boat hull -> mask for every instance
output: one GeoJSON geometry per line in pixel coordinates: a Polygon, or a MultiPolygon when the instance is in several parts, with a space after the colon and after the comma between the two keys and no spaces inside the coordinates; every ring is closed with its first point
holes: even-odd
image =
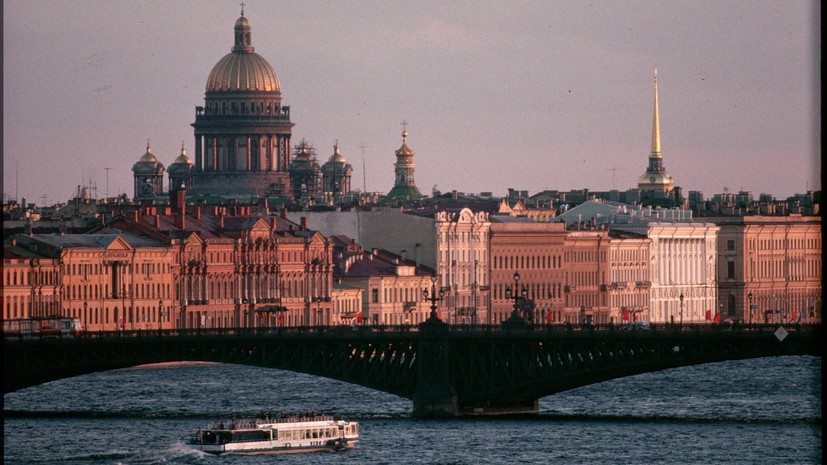
{"type": "Polygon", "coordinates": [[[315,452],[329,450],[340,450],[352,446],[358,440],[349,440],[334,439],[323,441],[266,441],[243,443],[213,444],[208,444],[190,443],[189,445],[194,448],[203,452],[215,455],[231,454],[246,455],[285,454],[294,453],[315,452]]]}

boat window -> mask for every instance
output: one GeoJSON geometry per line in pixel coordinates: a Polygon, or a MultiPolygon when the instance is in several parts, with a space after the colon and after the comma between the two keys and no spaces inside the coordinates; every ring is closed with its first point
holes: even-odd
{"type": "Polygon", "coordinates": [[[318,429],[314,429],[313,431],[312,429],[312,438],[317,439],[319,438],[319,431],[318,429]]]}

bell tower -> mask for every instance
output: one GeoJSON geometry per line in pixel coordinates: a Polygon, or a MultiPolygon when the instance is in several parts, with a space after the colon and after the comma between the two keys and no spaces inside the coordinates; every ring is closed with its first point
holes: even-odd
{"type": "Polygon", "coordinates": [[[395,152],[396,157],[395,170],[395,185],[387,195],[387,199],[413,200],[422,197],[415,184],[414,177],[414,171],[415,165],[412,160],[414,154],[413,150],[409,148],[406,141],[408,134],[406,130],[407,122],[402,121],[403,130],[402,134],[403,140],[402,146],[395,152]]]}

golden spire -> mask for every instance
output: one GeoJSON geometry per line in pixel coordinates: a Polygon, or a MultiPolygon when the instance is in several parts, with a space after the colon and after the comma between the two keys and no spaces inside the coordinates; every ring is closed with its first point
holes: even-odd
{"type": "Polygon", "coordinates": [[[151,139],[147,138],[147,150],[146,148],[147,152],[145,153],[151,153],[150,144],[150,140],[151,139]]]}
{"type": "Polygon", "coordinates": [[[183,140],[182,142],[181,151],[181,155],[186,155],[185,151],[184,142],[183,140]]]}
{"type": "Polygon", "coordinates": [[[651,156],[660,156],[661,150],[660,141],[659,126],[658,103],[657,80],[657,70],[655,67],[654,73],[655,85],[654,100],[653,123],[652,137],[651,156]]]}

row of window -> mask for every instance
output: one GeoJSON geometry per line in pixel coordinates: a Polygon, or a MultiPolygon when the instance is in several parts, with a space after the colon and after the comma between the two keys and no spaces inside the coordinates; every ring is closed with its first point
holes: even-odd
{"type": "MultiPolygon", "coordinates": [[[[820,238],[795,238],[791,239],[754,239],[749,241],[750,249],[754,249],[763,250],[780,251],[786,249],[798,249],[820,251],[822,246],[820,238]]],[[[727,240],[727,250],[735,250],[734,240],[727,240]],[[729,246],[732,241],[731,248],[729,246]]]]}
{"type": "Polygon", "coordinates": [[[554,255],[548,256],[544,255],[540,256],[533,255],[529,256],[515,256],[497,256],[493,257],[493,264],[492,269],[557,269],[562,268],[562,258],[558,255],[554,255]]]}
{"type": "MultiPolygon", "coordinates": [[[[207,263],[214,264],[234,264],[242,261],[235,252],[206,252],[207,263]]],[[[274,253],[270,251],[248,251],[250,250],[239,253],[244,263],[268,263],[273,262],[274,253]]],[[[305,259],[306,255],[305,251],[296,250],[278,251],[279,263],[305,263],[305,259]]],[[[193,260],[200,261],[203,254],[199,253],[190,252],[188,253],[175,255],[175,261],[180,263],[179,258],[185,257],[184,263],[193,260]]]]}
{"type": "MultiPolygon", "coordinates": [[[[100,285],[97,284],[93,285],[78,285],[68,286],[68,293],[66,297],[73,300],[80,299],[114,299],[126,297],[117,293],[118,289],[114,288],[115,294],[110,294],[109,284],[100,285]]],[[[140,299],[151,298],[170,298],[170,285],[146,283],[147,284],[137,284],[128,286],[127,291],[129,296],[140,299]]]]}

